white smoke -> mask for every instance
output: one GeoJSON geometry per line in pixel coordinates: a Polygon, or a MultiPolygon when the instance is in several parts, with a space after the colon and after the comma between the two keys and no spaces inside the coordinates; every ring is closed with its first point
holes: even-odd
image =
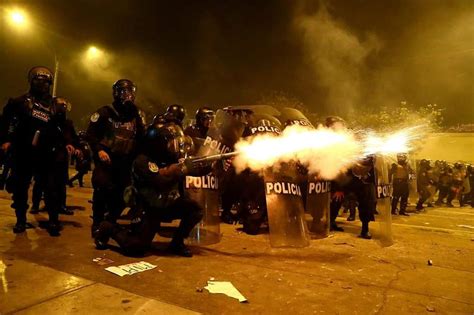
{"type": "Polygon", "coordinates": [[[303,33],[303,47],[307,62],[314,72],[314,83],[327,91],[326,103],[330,104],[332,111],[338,113],[352,109],[354,105],[360,104],[362,94],[361,90],[363,83],[367,59],[370,54],[380,48],[379,40],[373,34],[368,34],[363,41],[342,24],[334,19],[323,4],[316,14],[299,14],[296,18],[296,28],[303,33]]]}

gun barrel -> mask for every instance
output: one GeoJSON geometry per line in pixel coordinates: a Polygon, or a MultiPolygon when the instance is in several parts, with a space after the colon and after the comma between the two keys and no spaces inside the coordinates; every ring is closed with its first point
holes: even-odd
{"type": "Polygon", "coordinates": [[[212,155],[201,157],[200,157],[193,159],[193,163],[211,162],[221,160],[227,159],[235,156],[238,155],[238,152],[234,151],[235,152],[231,152],[225,153],[212,155]]]}

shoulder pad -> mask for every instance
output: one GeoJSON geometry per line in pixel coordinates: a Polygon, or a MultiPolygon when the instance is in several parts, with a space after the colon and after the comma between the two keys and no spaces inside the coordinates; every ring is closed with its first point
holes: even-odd
{"type": "Polygon", "coordinates": [[[29,96],[28,94],[25,94],[14,98],[10,98],[8,101],[8,104],[24,104],[27,100],[29,96]]]}

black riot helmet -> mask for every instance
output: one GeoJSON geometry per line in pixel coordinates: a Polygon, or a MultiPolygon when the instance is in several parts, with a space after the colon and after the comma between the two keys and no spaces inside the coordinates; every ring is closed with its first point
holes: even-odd
{"type": "Polygon", "coordinates": [[[30,85],[30,89],[31,93],[38,95],[42,95],[49,94],[50,88],[53,82],[53,75],[52,71],[48,68],[43,66],[37,66],[30,69],[28,73],[28,82],[30,85]]]}
{"type": "Polygon", "coordinates": [[[136,91],[137,89],[135,84],[131,81],[127,79],[120,79],[113,84],[113,95],[114,101],[118,103],[123,105],[127,103],[129,103],[134,104],[136,95],[136,91]]]}
{"type": "Polygon", "coordinates": [[[186,112],[183,106],[177,104],[173,104],[173,105],[168,106],[164,115],[166,122],[173,122],[177,124],[182,125],[182,122],[186,114],[186,112]]]}
{"type": "Polygon", "coordinates": [[[422,159],[420,162],[420,168],[422,168],[424,170],[430,170],[431,168],[431,160],[427,159],[422,159]]]}
{"type": "Polygon", "coordinates": [[[163,114],[158,114],[153,117],[152,125],[158,128],[162,127],[166,122],[165,118],[163,114]]]}
{"type": "Polygon", "coordinates": [[[177,163],[180,158],[185,158],[192,148],[192,139],[184,135],[182,128],[178,124],[172,123],[167,123],[160,127],[152,125],[146,131],[144,142],[144,149],[149,157],[160,164],[166,164],[177,163]]]}
{"type": "Polygon", "coordinates": [[[407,160],[407,158],[408,158],[406,153],[398,153],[397,156],[397,162],[400,164],[406,164],[407,160]]]}
{"type": "Polygon", "coordinates": [[[196,120],[196,125],[200,127],[209,128],[210,125],[213,119],[214,119],[215,113],[211,108],[207,107],[200,107],[196,112],[195,118],[196,120]]]}
{"type": "Polygon", "coordinates": [[[328,116],[325,120],[325,126],[329,128],[338,129],[346,128],[346,124],[345,120],[338,116],[328,116]]]}

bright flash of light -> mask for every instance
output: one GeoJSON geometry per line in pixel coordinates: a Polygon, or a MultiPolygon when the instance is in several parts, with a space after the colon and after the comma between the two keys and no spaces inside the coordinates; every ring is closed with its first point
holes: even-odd
{"type": "Polygon", "coordinates": [[[103,51],[102,51],[98,48],[95,46],[90,46],[87,50],[86,55],[87,59],[95,59],[99,58],[103,56],[103,51]]]}
{"type": "Polygon", "coordinates": [[[28,20],[26,15],[23,11],[17,9],[13,10],[7,11],[8,19],[11,25],[18,28],[25,28],[28,24],[28,20]]]}
{"type": "Polygon", "coordinates": [[[361,145],[350,131],[345,129],[337,130],[321,127],[317,129],[311,129],[297,125],[293,125],[285,129],[280,136],[267,134],[258,135],[250,139],[242,140],[236,144],[235,148],[240,154],[233,160],[237,171],[241,171],[248,167],[253,170],[257,171],[283,162],[298,161],[307,167],[310,173],[319,173],[323,178],[331,179],[337,176],[340,172],[349,167],[363,154],[363,149],[361,145]]]}
{"type": "Polygon", "coordinates": [[[364,150],[364,155],[376,154],[387,155],[391,155],[399,153],[407,153],[414,149],[414,144],[424,136],[423,130],[424,130],[426,126],[419,125],[417,126],[406,128],[390,134],[382,135],[368,134],[365,139],[364,150]]]}

